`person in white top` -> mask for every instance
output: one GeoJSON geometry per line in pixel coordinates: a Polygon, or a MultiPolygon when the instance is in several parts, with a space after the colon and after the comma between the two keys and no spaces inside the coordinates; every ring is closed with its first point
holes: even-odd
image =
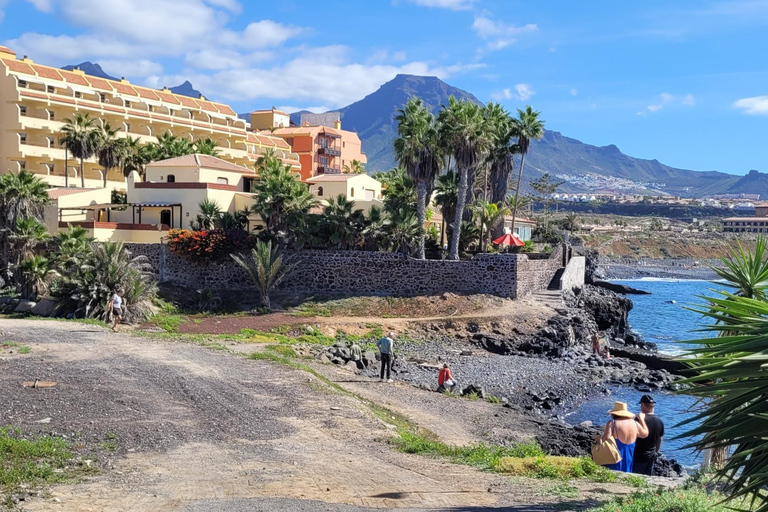
{"type": "Polygon", "coordinates": [[[113,321],[112,330],[116,332],[117,330],[117,326],[123,318],[125,308],[124,291],[122,288],[118,288],[113,295],[110,301],[109,308],[113,321]]]}

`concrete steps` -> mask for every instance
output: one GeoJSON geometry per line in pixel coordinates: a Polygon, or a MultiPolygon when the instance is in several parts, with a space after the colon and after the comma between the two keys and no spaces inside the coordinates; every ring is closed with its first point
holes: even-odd
{"type": "Polygon", "coordinates": [[[532,293],[530,297],[536,300],[541,303],[545,304],[553,308],[560,308],[564,307],[564,304],[561,291],[557,290],[551,290],[547,289],[532,293]]]}

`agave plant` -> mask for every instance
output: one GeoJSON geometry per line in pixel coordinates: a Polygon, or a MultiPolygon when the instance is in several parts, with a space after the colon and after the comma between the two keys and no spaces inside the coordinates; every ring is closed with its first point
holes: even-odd
{"type": "Polygon", "coordinates": [[[259,240],[249,256],[243,256],[232,254],[231,256],[238,265],[242,267],[259,290],[261,306],[271,309],[270,293],[285,277],[295,266],[286,264],[282,255],[277,250],[273,251],[271,242],[264,242],[259,240]]]}
{"type": "Polygon", "coordinates": [[[758,237],[754,252],[747,251],[738,243],[738,249],[732,251],[730,257],[720,259],[722,266],[715,266],[711,269],[723,280],[722,285],[732,289],[735,295],[764,300],[766,299],[766,288],[768,288],[768,260],[766,260],[766,238],[758,237]]]}

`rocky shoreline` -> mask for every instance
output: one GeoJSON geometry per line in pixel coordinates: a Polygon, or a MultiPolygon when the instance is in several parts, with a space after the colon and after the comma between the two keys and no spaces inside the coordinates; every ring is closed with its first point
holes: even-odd
{"type": "MultiPolygon", "coordinates": [[[[613,387],[633,387],[642,393],[677,389],[678,370],[683,370],[658,353],[653,343],[646,343],[628,329],[627,315],[632,308],[631,300],[603,288],[585,285],[582,289],[563,293],[563,306],[554,309],[544,324],[535,329],[493,323],[485,324],[473,322],[423,326],[396,341],[396,359],[393,365],[393,378],[436,392],[438,372],[444,362],[449,363],[460,388],[475,397],[497,402],[527,415],[542,433],[537,439],[548,453],[574,456],[587,454],[597,429],[588,425],[568,425],[564,414],[592,398],[610,393],[613,387]],[[622,356],[608,359],[592,354],[591,335],[598,332],[609,338],[614,351],[622,356]]],[[[374,351],[365,354],[366,369],[357,369],[346,346],[340,343],[318,355],[324,362],[346,365],[352,370],[372,378],[379,377],[374,351]]],[[[677,475],[683,469],[673,461],[665,465],[667,477],[677,475]]],[[[491,441],[505,443],[502,438],[491,441]]]]}
{"type": "Polygon", "coordinates": [[[686,260],[662,260],[620,261],[601,260],[595,276],[607,280],[630,280],[646,278],[667,279],[681,279],[714,280],[718,279],[717,274],[709,268],[708,264],[715,263],[686,260]]]}

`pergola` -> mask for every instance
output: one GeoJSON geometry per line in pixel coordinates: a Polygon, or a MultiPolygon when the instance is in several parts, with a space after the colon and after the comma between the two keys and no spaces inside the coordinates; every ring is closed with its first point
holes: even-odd
{"type": "Polygon", "coordinates": [[[63,221],[62,214],[63,210],[72,211],[93,211],[95,222],[100,216],[100,212],[105,211],[107,216],[106,222],[111,222],[111,216],[110,214],[112,210],[122,210],[128,208],[132,208],[132,223],[137,224],[136,219],[138,210],[138,224],[142,224],[142,208],[156,208],[169,209],[171,213],[169,227],[173,228],[175,223],[175,208],[178,208],[179,213],[178,217],[179,221],[179,228],[182,228],[183,211],[181,203],[161,202],[143,202],[141,203],[113,203],[97,204],[73,207],[65,207],[59,208],[59,221],[63,221]]]}

